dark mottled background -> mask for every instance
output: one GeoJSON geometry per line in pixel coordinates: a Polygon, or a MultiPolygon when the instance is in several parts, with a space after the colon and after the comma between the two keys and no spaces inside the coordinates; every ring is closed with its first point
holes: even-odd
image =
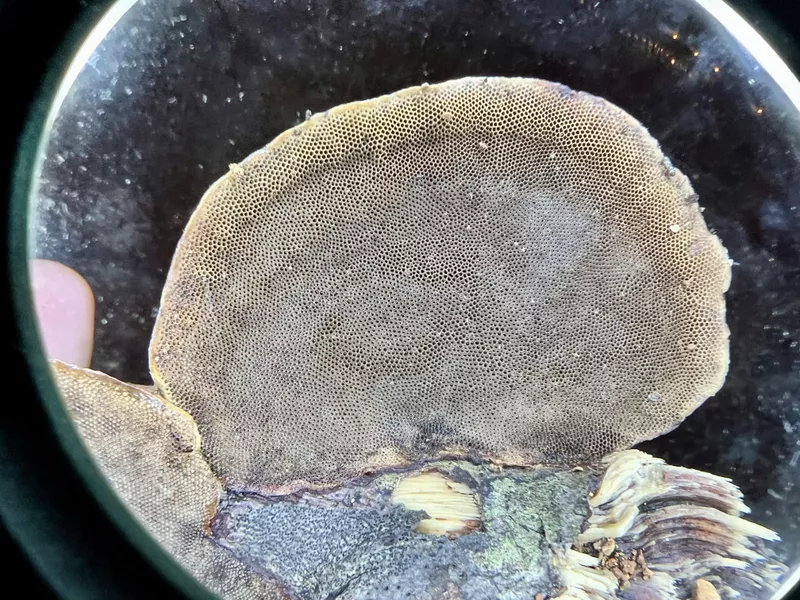
{"type": "Polygon", "coordinates": [[[152,0],[134,5],[94,52],[64,101],[52,131],[32,225],[37,256],[62,260],[87,277],[98,298],[95,367],[127,381],[148,382],[146,347],[171,256],[186,221],[205,189],[235,163],[311,112],[420,83],[476,74],[536,76],[606,97],[645,123],[677,166],[691,177],[709,221],[737,263],[728,300],[732,365],[725,387],[673,432],[642,447],[673,462],[731,477],[743,490],[756,519],[782,533],[784,557],[796,565],[800,551],[800,338],[800,144],[798,114],[758,64],[694,2],[577,0],[344,0],[319,3],[257,0],[152,0]]]}

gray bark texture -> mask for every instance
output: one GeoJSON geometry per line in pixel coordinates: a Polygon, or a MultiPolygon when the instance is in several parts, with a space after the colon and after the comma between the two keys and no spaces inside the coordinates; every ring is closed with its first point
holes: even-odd
{"type": "Polygon", "coordinates": [[[212,526],[217,541],[251,569],[281,582],[292,595],[304,599],[405,599],[430,600],[449,596],[463,600],[533,598],[537,592],[549,597],[561,582],[554,568],[553,551],[567,549],[578,534],[589,510],[586,501],[592,477],[588,472],[563,472],[545,468],[532,470],[502,469],[485,465],[479,467],[465,462],[441,462],[426,466],[474,489],[483,515],[478,531],[452,539],[415,532],[415,525],[428,515],[419,511],[411,511],[392,501],[391,492],[400,474],[385,474],[327,493],[316,493],[276,500],[230,495],[222,503],[212,526]]]}

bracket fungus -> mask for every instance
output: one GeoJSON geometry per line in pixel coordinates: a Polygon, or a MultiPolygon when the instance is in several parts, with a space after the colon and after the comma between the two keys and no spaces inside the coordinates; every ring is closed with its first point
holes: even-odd
{"type": "Polygon", "coordinates": [[[777,535],[740,517],[748,511],[736,486],[720,477],[667,465],[629,447],[671,430],[723,384],[729,362],[724,296],[730,282],[730,262],[720,241],[707,228],[690,184],[639,122],[609,101],[544,80],[488,77],[425,85],[316,114],[233,167],[206,192],[182,236],[169,273],[149,349],[154,392],[126,385],[101,374],[52,363],[65,400],[97,463],[143,523],[198,579],[226,598],[361,598],[688,598],[700,579],[726,598],[774,588],[784,568],[768,547],[777,535]]]}

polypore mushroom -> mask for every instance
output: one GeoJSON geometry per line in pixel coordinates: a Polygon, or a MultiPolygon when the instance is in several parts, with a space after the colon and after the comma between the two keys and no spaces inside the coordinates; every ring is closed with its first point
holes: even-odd
{"type": "Polygon", "coordinates": [[[569,463],[624,448],[670,430],[722,385],[729,361],[724,298],[731,270],[723,245],[707,229],[688,179],[667,162],[655,140],[629,115],[604,100],[538,79],[469,78],[432,86],[424,86],[317,114],[234,167],[205,194],[179,243],[166,283],[150,349],[152,375],[166,398],[196,418],[211,466],[230,486],[260,490],[339,482],[372,468],[450,453],[473,453],[513,463],[569,463]]]}
{"type": "Polygon", "coordinates": [[[102,468],[141,520],[202,582],[231,598],[276,594],[309,598],[462,597],[667,598],[704,577],[724,594],[750,586],[772,587],[782,567],[761,546],[775,534],[739,518],[745,508],[732,485],[705,473],[671,471],[647,455],[614,453],[672,429],[723,384],[729,358],[724,296],[730,280],[730,262],[719,240],[708,231],[688,179],[673,167],[641,124],[605,100],[539,79],[467,78],[342,106],[312,117],[244,160],[209,189],[189,222],[172,261],[150,347],[153,393],[57,363],[53,365],[67,403],[102,468]],[[668,558],[651,548],[666,525],[672,527],[672,541],[709,534],[703,549],[675,542],[668,558]],[[744,579],[732,574],[743,557],[761,562],[744,579]],[[687,579],[678,572],[696,550],[703,553],[687,579]],[[639,508],[649,497],[661,500],[658,511],[641,516],[639,508]],[[676,490],[700,519],[669,502],[676,490]],[[126,449],[160,443],[146,458],[126,449]],[[654,485],[651,473],[658,468],[675,477],[654,485]],[[158,490],[145,482],[162,472],[169,475],[158,490]],[[638,495],[613,487],[621,481],[639,491],[638,495]],[[110,421],[125,435],[107,436],[110,421]],[[161,528],[163,518],[182,527],[161,528]]]}

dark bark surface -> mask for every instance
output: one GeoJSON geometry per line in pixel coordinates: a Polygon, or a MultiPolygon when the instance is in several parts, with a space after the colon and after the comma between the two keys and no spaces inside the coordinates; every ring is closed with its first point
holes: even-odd
{"type": "Polygon", "coordinates": [[[279,581],[298,598],[398,599],[411,598],[426,600],[456,594],[460,600],[529,598],[540,592],[546,597],[555,596],[561,581],[554,567],[554,551],[564,551],[572,544],[589,512],[586,500],[594,478],[586,471],[566,472],[543,468],[531,470],[499,469],[487,465],[477,466],[462,462],[443,462],[428,466],[474,489],[483,513],[479,530],[454,539],[415,532],[414,527],[426,514],[408,510],[392,500],[392,488],[403,475],[389,474],[351,484],[328,493],[313,493],[277,499],[230,495],[223,501],[212,526],[217,541],[261,576],[279,581]]]}

